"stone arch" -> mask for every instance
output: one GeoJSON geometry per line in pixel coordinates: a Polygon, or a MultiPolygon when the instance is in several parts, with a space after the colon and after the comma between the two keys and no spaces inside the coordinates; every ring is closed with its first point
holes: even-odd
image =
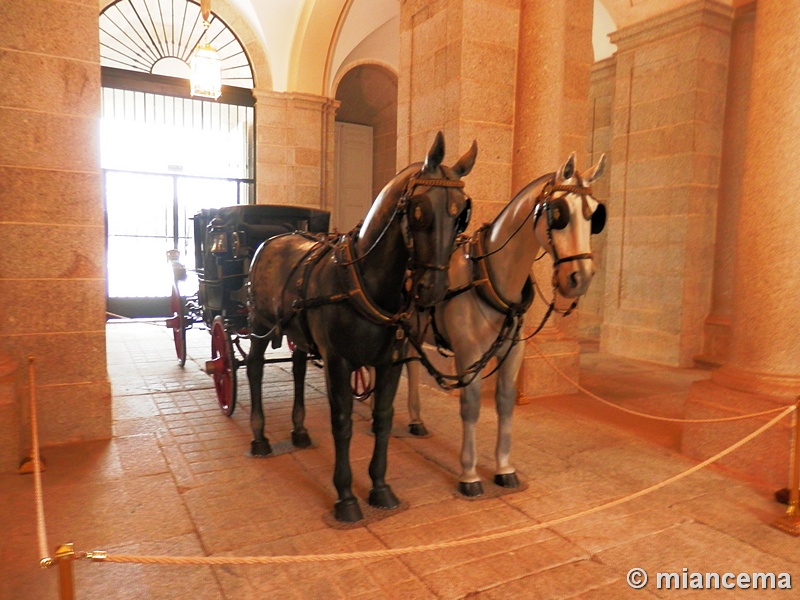
{"type": "Polygon", "coordinates": [[[397,118],[398,96],[398,73],[386,64],[366,60],[351,64],[337,79],[334,86],[335,98],[340,103],[335,120],[371,126],[373,130],[373,197],[377,194],[389,179],[394,176],[397,170],[397,118]]]}

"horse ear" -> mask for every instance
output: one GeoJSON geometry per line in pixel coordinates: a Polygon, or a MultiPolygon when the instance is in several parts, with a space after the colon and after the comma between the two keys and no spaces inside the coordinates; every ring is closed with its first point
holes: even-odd
{"type": "Polygon", "coordinates": [[[557,174],[557,179],[562,181],[567,180],[571,178],[575,175],[575,166],[576,154],[574,150],[569,156],[565,163],[562,165],[557,174]]]}
{"type": "Polygon", "coordinates": [[[473,140],[472,144],[469,150],[454,164],[452,168],[455,174],[460,178],[470,173],[475,163],[478,149],[476,140],[473,140]]]}
{"type": "Polygon", "coordinates": [[[430,173],[439,167],[444,157],[445,151],[445,145],[443,133],[438,130],[433,144],[428,152],[423,165],[422,171],[430,173]]]}
{"type": "Polygon", "coordinates": [[[606,163],[606,155],[607,154],[603,153],[600,158],[597,164],[588,171],[584,177],[584,181],[586,184],[590,184],[600,178],[603,174],[605,169],[606,163]]]}

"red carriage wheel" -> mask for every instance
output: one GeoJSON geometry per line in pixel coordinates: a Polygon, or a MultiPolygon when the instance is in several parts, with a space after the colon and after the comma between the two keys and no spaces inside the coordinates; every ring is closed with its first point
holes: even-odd
{"type": "Polygon", "coordinates": [[[223,414],[230,416],[235,409],[237,391],[236,368],[232,345],[229,333],[225,330],[224,321],[220,315],[213,319],[211,330],[212,348],[212,360],[206,363],[206,372],[212,376],[214,383],[218,401],[223,414]]]}
{"type": "Polygon", "coordinates": [[[353,391],[353,395],[356,400],[363,401],[367,399],[372,394],[374,387],[372,379],[372,370],[366,367],[362,367],[353,371],[351,378],[351,386],[353,391]]]}
{"type": "Polygon", "coordinates": [[[184,367],[186,360],[186,308],[184,299],[181,296],[177,284],[173,284],[171,299],[171,307],[173,314],[172,318],[168,319],[166,323],[167,327],[172,329],[176,353],[180,367],[184,367]]]}

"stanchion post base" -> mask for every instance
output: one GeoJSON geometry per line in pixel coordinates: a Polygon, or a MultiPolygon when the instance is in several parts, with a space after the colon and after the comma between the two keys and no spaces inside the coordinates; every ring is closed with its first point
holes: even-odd
{"type": "MultiPolygon", "coordinates": [[[[35,460],[33,456],[26,456],[20,463],[18,469],[18,474],[31,474],[35,472],[35,460]]],[[[39,462],[39,472],[46,472],[46,463],[44,459],[40,457],[39,462]]]]}
{"type": "Polygon", "coordinates": [[[800,536],[800,505],[796,500],[790,503],[785,515],[776,520],[773,524],[774,527],[791,535],[796,536],[800,536]]]}
{"type": "Polygon", "coordinates": [[[800,535],[800,517],[781,517],[773,523],[773,526],[782,531],[796,537],[800,535]]]}

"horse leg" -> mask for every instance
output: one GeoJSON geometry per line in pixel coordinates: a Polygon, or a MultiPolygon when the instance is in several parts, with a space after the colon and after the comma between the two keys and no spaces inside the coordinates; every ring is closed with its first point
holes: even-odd
{"type": "Polygon", "coordinates": [[[496,473],[494,477],[494,483],[502,487],[511,488],[519,487],[520,482],[510,461],[512,418],[517,395],[516,382],[523,356],[523,344],[516,344],[511,350],[498,371],[496,394],[496,407],[498,418],[498,426],[495,455],[496,459],[496,473]]]}
{"type": "Polygon", "coordinates": [[[246,362],[246,369],[251,395],[251,408],[250,423],[254,438],[251,442],[251,456],[256,457],[269,456],[272,452],[268,439],[264,436],[264,418],[262,402],[262,389],[264,365],[264,356],[269,340],[265,335],[267,331],[263,325],[259,325],[254,328],[249,351],[246,362]]]}
{"type": "Polygon", "coordinates": [[[372,428],[375,440],[373,454],[369,467],[369,473],[373,484],[368,501],[371,506],[383,509],[392,509],[399,506],[399,501],[385,480],[388,457],[388,445],[391,432],[394,409],[393,404],[402,369],[402,365],[383,365],[376,368],[376,374],[372,420],[372,428]]]}
{"type": "Polygon", "coordinates": [[[459,479],[459,492],[465,496],[474,497],[483,495],[483,488],[476,469],[477,461],[476,427],[480,412],[481,379],[479,374],[469,385],[462,389],[460,396],[460,413],[462,421],[462,437],[461,460],[462,472],[459,479]]]}
{"type": "Polygon", "coordinates": [[[330,409],[330,418],[335,450],[335,461],[333,481],[339,498],[334,505],[334,513],[336,520],[344,522],[356,522],[362,519],[363,515],[358,502],[352,491],[352,475],[349,454],[352,431],[353,394],[350,379],[352,369],[348,362],[337,356],[323,356],[326,375],[326,383],[330,409]]]}
{"type": "Polygon", "coordinates": [[[307,368],[307,353],[295,348],[292,354],[292,370],[294,386],[294,400],[292,414],[292,418],[293,428],[291,434],[292,444],[298,448],[307,448],[311,446],[311,440],[307,430],[304,424],[305,414],[304,396],[305,386],[305,379],[307,368]]]}
{"type": "MultiPolygon", "coordinates": [[[[428,432],[421,418],[421,409],[419,393],[420,377],[420,365],[418,361],[413,360],[406,363],[408,380],[408,391],[409,433],[415,436],[427,436],[428,432]]],[[[416,355],[415,350],[409,350],[407,357],[416,355]]]]}

